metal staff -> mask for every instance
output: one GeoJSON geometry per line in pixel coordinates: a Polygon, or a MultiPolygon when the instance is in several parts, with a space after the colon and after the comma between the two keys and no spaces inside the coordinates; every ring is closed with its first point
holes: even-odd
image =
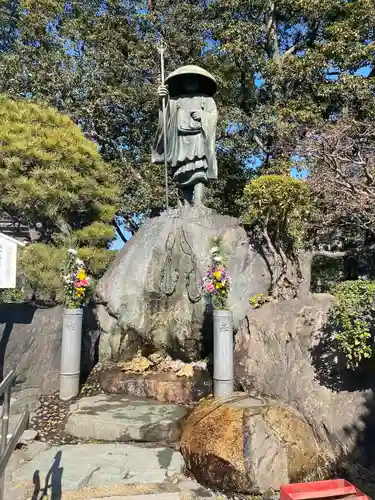
{"type": "MultiPolygon", "coordinates": [[[[169,204],[168,197],[169,199],[168,178],[168,174],[167,151],[167,125],[166,102],[166,97],[163,97],[162,102],[163,126],[164,153],[165,182],[166,211],[168,212],[169,208],[169,204]]],[[[164,53],[166,49],[166,42],[161,37],[157,44],[157,49],[160,54],[161,70],[161,83],[163,86],[165,81],[164,62],[164,53]]]]}

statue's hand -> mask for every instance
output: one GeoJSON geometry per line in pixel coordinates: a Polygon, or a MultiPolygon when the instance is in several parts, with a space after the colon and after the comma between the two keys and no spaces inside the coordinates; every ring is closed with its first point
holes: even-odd
{"type": "Polygon", "coordinates": [[[192,118],[196,121],[201,121],[202,115],[201,111],[193,111],[191,114],[192,118]]]}
{"type": "Polygon", "coordinates": [[[161,99],[168,98],[169,93],[168,88],[166,85],[160,85],[158,88],[158,97],[161,99]]]}

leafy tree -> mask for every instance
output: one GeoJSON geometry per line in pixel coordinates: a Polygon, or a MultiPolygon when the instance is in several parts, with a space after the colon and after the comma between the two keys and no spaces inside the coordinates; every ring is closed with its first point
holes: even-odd
{"type": "Polygon", "coordinates": [[[297,252],[303,248],[305,228],[309,211],[309,197],[306,182],[281,175],[264,175],[254,180],[244,188],[243,205],[245,209],[243,216],[244,223],[248,226],[252,234],[252,239],[265,246],[272,260],[270,264],[271,276],[271,291],[273,296],[278,298],[297,295],[298,291],[297,284],[302,277],[298,262],[297,252]]]}
{"type": "MultiPolygon", "coordinates": [[[[315,194],[309,180],[299,180],[286,175],[262,175],[246,185],[240,205],[243,211],[242,218],[252,242],[260,248],[267,262],[271,277],[270,296],[277,299],[295,297],[309,292],[312,286],[313,291],[329,292],[336,283],[348,278],[345,274],[345,258],[349,259],[358,258],[358,249],[343,250],[334,245],[327,245],[327,239],[317,232],[324,232],[324,220],[320,228],[317,221],[318,215],[323,218],[316,204],[315,194]]],[[[358,267],[362,275],[369,277],[375,276],[367,263],[371,260],[370,254],[361,256],[358,267]]]]}
{"type": "MultiPolygon", "coordinates": [[[[197,63],[212,71],[218,79],[220,92],[217,97],[220,119],[218,130],[218,153],[221,179],[210,187],[208,203],[223,212],[237,214],[233,199],[238,198],[247,179],[249,167],[260,161],[262,171],[278,173],[287,171],[293,162],[296,145],[309,129],[345,111],[367,115],[374,109],[374,65],[373,42],[374,13],[371,0],[289,0],[281,2],[266,0],[235,0],[199,1],[156,0],[144,2],[112,0],[102,1],[21,0],[5,2],[2,13],[5,24],[1,34],[0,77],[2,89],[18,97],[44,100],[70,115],[83,129],[87,135],[97,141],[105,159],[115,160],[122,175],[123,204],[119,213],[123,215],[138,213],[157,214],[163,206],[163,173],[161,168],[150,164],[150,149],[157,121],[156,88],[159,76],[159,60],[154,41],[161,32],[167,41],[166,68],[168,72],[182,64],[197,63]],[[357,70],[368,66],[367,76],[358,76],[357,70]]],[[[177,197],[172,189],[171,202],[177,197]]]]}
{"type": "MultiPolygon", "coordinates": [[[[166,72],[183,64],[194,63],[204,66],[216,76],[219,86],[217,101],[220,118],[217,137],[219,180],[209,186],[206,203],[220,212],[237,216],[242,211],[239,203],[245,184],[253,177],[256,165],[260,174],[282,173],[299,164],[296,160],[299,145],[307,133],[344,114],[360,119],[374,116],[374,36],[375,14],[371,0],[219,0],[212,2],[205,0],[151,0],[147,1],[97,0],[8,0],[0,6],[0,85],[4,91],[17,98],[42,100],[69,115],[82,129],[86,135],[98,143],[103,158],[115,163],[121,180],[122,202],[117,214],[134,233],[139,225],[139,214],[150,216],[158,214],[164,205],[164,184],[162,167],[150,164],[150,149],[157,122],[156,90],[159,78],[159,57],[155,47],[156,38],[162,33],[167,43],[166,72]]],[[[319,247],[318,229],[311,226],[307,235],[312,247],[319,247]]],[[[176,191],[171,184],[171,205],[176,201],[176,191]]],[[[358,230],[353,225],[353,239],[358,230]]]]}
{"type": "Polygon", "coordinates": [[[309,226],[308,236],[312,246],[335,251],[343,257],[342,279],[354,280],[361,276],[365,276],[371,279],[375,277],[373,264],[375,247],[375,218],[374,203],[375,189],[374,185],[375,157],[374,136],[372,122],[369,118],[359,121],[348,116],[328,124],[319,130],[309,132],[301,146],[301,156],[304,155],[305,163],[310,172],[308,182],[314,208],[309,226]]]}
{"type": "Polygon", "coordinates": [[[242,0],[220,0],[211,4],[212,14],[210,28],[215,44],[208,54],[221,77],[222,99],[235,116],[239,134],[249,140],[255,154],[262,158],[262,168],[277,173],[289,171],[296,145],[310,127],[319,125],[344,109],[354,111],[370,112],[374,104],[373,86],[374,66],[373,39],[374,13],[370,1],[320,0],[288,0],[284,2],[263,0],[248,1],[242,0]],[[357,77],[356,71],[367,64],[371,70],[368,77],[357,77]]]}
{"type": "Polygon", "coordinates": [[[79,246],[92,274],[99,277],[113,256],[107,249],[108,242],[114,237],[113,219],[116,212],[119,193],[115,181],[115,176],[110,164],[104,164],[96,144],[86,139],[69,117],[61,114],[52,108],[22,101],[16,101],[2,95],[0,99],[0,212],[7,214],[15,221],[29,226],[31,244],[22,253],[21,262],[27,283],[32,290],[54,290],[57,286],[62,247],[79,246]]]}
{"type": "Polygon", "coordinates": [[[322,234],[331,229],[330,239],[341,247],[349,245],[353,247],[367,246],[375,241],[375,212],[374,208],[375,196],[375,135],[372,121],[358,121],[348,118],[328,125],[322,130],[309,134],[304,143],[303,149],[310,175],[309,184],[311,192],[314,197],[319,220],[315,221],[322,234]],[[331,231],[335,231],[334,237],[331,231]]]}

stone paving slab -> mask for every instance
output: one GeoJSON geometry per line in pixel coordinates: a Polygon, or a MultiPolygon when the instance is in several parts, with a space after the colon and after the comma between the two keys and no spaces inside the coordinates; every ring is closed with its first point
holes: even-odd
{"type": "Polygon", "coordinates": [[[163,493],[131,495],[126,495],[104,496],[96,496],[92,497],[71,495],[63,495],[61,500],[188,500],[191,498],[196,498],[191,494],[189,493],[173,492],[171,493],[163,493]]]}
{"type": "Polygon", "coordinates": [[[82,398],[78,402],[71,405],[68,420],[65,429],[67,433],[81,439],[90,440],[122,442],[131,441],[158,442],[172,442],[180,439],[181,425],[187,413],[187,408],[174,404],[165,404],[143,398],[120,395],[101,394],[96,396],[82,398]]]}
{"type": "Polygon", "coordinates": [[[13,476],[17,478],[16,471],[23,467],[25,463],[32,461],[36,456],[49,448],[49,446],[45,443],[36,441],[32,443],[27,443],[27,449],[19,449],[14,451],[5,470],[5,489],[4,500],[23,500],[32,498],[32,493],[33,489],[30,485],[30,481],[26,481],[26,485],[19,481],[12,481],[13,476]]]}
{"type": "Polygon", "coordinates": [[[82,489],[87,487],[104,488],[119,485],[153,484],[162,483],[169,477],[180,472],[184,464],[182,456],[177,452],[169,448],[158,447],[150,448],[126,444],[84,444],[82,445],[69,445],[58,447],[53,447],[37,455],[34,459],[23,466],[13,474],[13,482],[23,484],[33,484],[33,478],[44,488],[47,475],[51,491],[58,493],[82,489]]]}
{"type": "MultiPolygon", "coordinates": [[[[132,496],[128,496],[104,497],[100,500],[181,500],[181,496],[180,493],[160,493],[160,494],[138,495],[132,496]]],[[[96,499],[88,499],[91,500],[98,500],[96,499]]]]}

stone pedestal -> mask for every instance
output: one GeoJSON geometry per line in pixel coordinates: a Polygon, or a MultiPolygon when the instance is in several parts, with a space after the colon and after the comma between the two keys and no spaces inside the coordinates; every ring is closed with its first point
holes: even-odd
{"type": "Polygon", "coordinates": [[[182,406],[171,404],[163,404],[143,398],[138,398],[120,395],[107,395],[101,394],[96,396],[82,398],[70,406],[69,414],[65,430],[69,434],[80,439],[89,440],[123,442],[133,441],[152,442],[162,442],[171,443],[179,440],[182,425],[188,410],[182,406]]]}
{"type": "Polygon", "coordinates": [[[163,403],[171,403],[188,404],[192,402],[198,401],[212,392],[212,380],[208,373],[203,371],[195,373],[194,377],[178,377],[174,372],[151,372],[146,374],[126,373],[117,368],[105,370],[100,374],[100,385],[103,390],[108,393],[151,398],[163,403]]]}

